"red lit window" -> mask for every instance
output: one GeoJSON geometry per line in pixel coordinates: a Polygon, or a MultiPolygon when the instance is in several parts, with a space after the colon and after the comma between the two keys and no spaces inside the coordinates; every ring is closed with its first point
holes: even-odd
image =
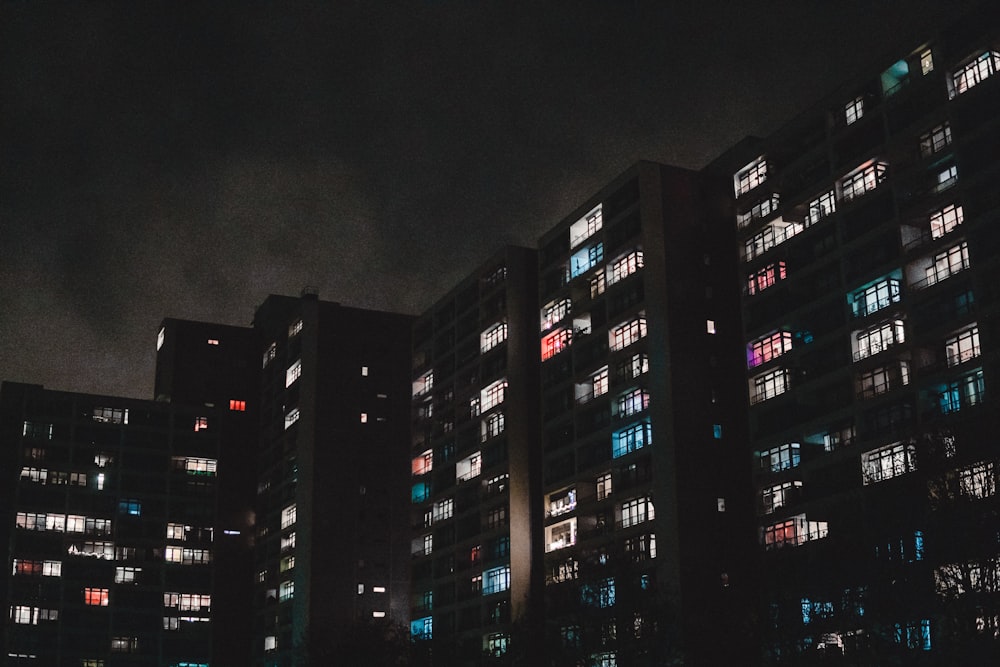
{"type": "Polygon", "coordinates": [[[85,588],[85,604],[92,606],[108,606],[108,589],[102,588],[85,588]]]}
{"type": "Polygon", "coordinates": [[[235,411],[246,411],[246,401],[231,399],[230,402],[230,410],[235,411]]]}
{"type": "Polygon", "coordinates": [[[470,560],[472,563],[476,563],[480,561],[481,553],[481,546],[478,545],[471,548],[470,553],[470,560]]]}

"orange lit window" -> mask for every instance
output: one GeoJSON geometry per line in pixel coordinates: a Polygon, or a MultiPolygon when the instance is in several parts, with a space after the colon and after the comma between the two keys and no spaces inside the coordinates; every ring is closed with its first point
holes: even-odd
{"type": "Polygon", "coordinates": [[[230,399],[230,410],[235,411],[246,411],[246,401],[230,399]]]}
{"type": "Polygon", "coordinates": [[[102,588],[85,588],[85,604],[92,606],[108,606],[108,589],[102,588]]]}
{"type": "Polygon", "coordinates": [[[194,431],[198,432],[199,431],[208,429],[208,417],[199,417],[195,419],[194,426],[194,431]]]}
{"type": "Polygon", "coordinates": [[[470,560],[472,563],[476,563],[480,561],[481,553],[481,546],[478,545],[471,548],[470,553],[470,560]]]}

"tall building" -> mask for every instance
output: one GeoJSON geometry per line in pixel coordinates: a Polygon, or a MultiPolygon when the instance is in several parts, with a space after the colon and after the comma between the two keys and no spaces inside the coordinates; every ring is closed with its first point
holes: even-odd
{"type": "Polygon", "coordinates": [[[220,446],[218,461],[218,501],[214,526],[215,546],[213,562],[215,570],[212,594],[212,667],[242,667],[250,663],[252,641],[253,555],[256,491],[256,446],[259,423],[260,346],[253,328],[166,318],[162,323],[157,335],[154,397],[159,401],[213,409],[220,446]]]}
{"type": "Polygon", "coordinates": [[[746,141],[727,157],[734,190],[741,251],[744,339],[762,576],[765,659],[767,664],[945,664],[995,664],[1000,626],[996,421],[998,373],[997,252],[1000,247],[1000,160],[1000,35],[995,8],[985,4],[929,40],[887,59],[867,77],[849,83],[768,139],[746,141]]]}
{"type": "Polygon", "coordinates": [[[748,558],[752,545],[742,410],[745,392],[731,380],[742,371],[733,247],[719,241],[730,237],[725,194],[716,179],[685,170],[640,162],[541,238],[539,355],[541,360],[543,485],[547,650],[551,664],[610,666],[650,665],[673,659],[688,665],[746,664],[750,650],[748,608],[753,593],[748,558]]]}
{"type": "Polygon", "coordinates": [[[40,386],[4,382],[0,391],[0,449],[3,459],[3,527],[10,567],[4,567],[4,596],[9,615],[4,624],[4,664],[100,667],[120,665],[206,666],[211,660],[214,531],[219,447],[212,410],[163,403],[47,390],[40,386]]]}
{"type": "Polygon", "coordinates": [[[505,655],[514,632],[514,645],[527,654],[537,649],[541,596],[541,531],[538,432],[538,386],[536,269],[536,251],[507,246],[432,306],[414,325],[412,379],[413,424],[410,493],[413,540],[411,634],[419,645],[428,646],[436,665],[474,665],[505,655]]]}
{"type": "Polygon", "coordinates": [[[315,294],[305,293],[299,298],[270,295],[256,312],[253,325],[261,344],[261,381],[255,557],[254,665],[326,664],[367,620],[382,619],[405,623],[409,612],[409,508],[408,485],[410,391],[409,362],[411,317],[352,308],[319,300],[315,294]]]}

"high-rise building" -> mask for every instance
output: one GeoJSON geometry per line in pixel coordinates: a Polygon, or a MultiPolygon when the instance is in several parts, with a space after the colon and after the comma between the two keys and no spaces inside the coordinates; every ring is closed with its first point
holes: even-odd
{"type": "Polygon", "coordinates": [[[744,142],[728,156],[740,240],[746,370],[763,585],[762,625],[766,664],[947,664],[995,664],[998,658],[1000,569],[997,514],[996,386],[999,382],[996,282],[1000,244],[1000,113],[1000,38],[995,7],[985,2],[981,8],[930,39],[883,61],[870,75],[847,84],[766,140],[744,142]]]}
{"type": "Polygon", "coordinates": [[[537,648],[541,598],[541,531],[538,432],[538,392],[536,251],[507,246],[432,306],[414,325],[412,377],[413,427],[410,470],[412,580],[411,633],[419,645],[429,646],[435,665],[480,665],[484,658],[503,657],[515,633],[515,646],[525,653],[537,648]]]}
{"type": "Polygon", "coordinates": [[[367,621],[382,619],[405,623],[409,612],[409,427],[410,399],[409,358],[412,317],[353,308],[319,300],[315,294],[305,293],[299,298],[270,295],[256,312],[253,325],[261,343],[261,380],[255,561],[254,665],[330,664],[331,656],[367,621]]]}
{"type": "Polygon", "coordinates": [[[715,178],[652,163],[638,163],[541,238],[539,330],[542,398],[543,489],[547,650],[550,664],[610,666],[661,664],[672,659],[688,665],[746,664],[751,651],[747,610],[753,593],[748,555],[752,552],[743,411],[744,393],[733,381],[742,371],[734,262],[725,193],[715,178]]]}
{"type": "Polygon", "coordinates": [[[9,560],[4,570],[4,598],[9,614],[4,624],[3,656],[8,665],[76,665],[87,667],[122,665],[209,665],[211,653],[214,533],[219,447],[214,410],[157,402],[45,390],[40,386],[5,382],[0,389],[0,449],[3,459],[3,537],[9,560]]]}
{"type": "Polygon", "coordinates": [[[166,318],[157,333],[154,395],[158,401],[212,409],[220,446],[218,469],[218,500],[214,525],[215,548],[213,558],[214,574],[212,595],[212,667],[242,667],[249,664],[252,643],[253,555],[256,491],[256,447],[259,423],[259,344],[253,328],[166,318]]]}

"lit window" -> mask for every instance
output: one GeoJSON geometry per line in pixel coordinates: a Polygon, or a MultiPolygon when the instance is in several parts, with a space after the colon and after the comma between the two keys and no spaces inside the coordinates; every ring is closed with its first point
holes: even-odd
{"type": "Polygon", "coordinates": [[[299,420],[300,416],[299,408],[296,407],[291,410],[285,415],[284,422],[284,428],[287,429],[291,427],[295,423],[299,420]]]}
{"type": "Polygon", "coordinates": [[[544,361],[554,356],[569,346],[572,338],[572,329],[557,329],[542,338],[541,343],[541,360],[544,361]]]}
{"type": "Polygon", "coordinates": [[[939,398],[940,409],[943,414],[949,414],[965,408],[980,404],[984,400],[985,388],[982,369],[962,377],[943,386],[939,398]]]}
{"type": "Polygon", "coordinates": [[[614,433],[612,437],[612,457],[617,458],[623,456],[642,448],[652,443],[651,436],[651,428],[648,421],[643,421],[631,425],[621,430],[614,433]]]}
{"type": "Polygon", "coordinates": [[[805,514],[799,514],[787,520],[767,526],[762,529],[762,542],[767,550],[789,546],[797,546],[809,541],[822,539],[828,536],[828,521],[808,521],[805,514]]]}
{"type": "Polygon", "coordinates": [[[386,587],[382,586],[373,586],[372,588],[372,592],[375,593],[385,593],[386,591],[386,587]]]}
{"type": "Polygon", "coordinates": [[[609,334],[609,345],[612,351],[617,351],[629,346],[647,335],[647,331],[646,318],[642,314],[641,316],[612,328],[609,334]]]}
{"type": "Polygon", "coordinates": [[[193,429],[196,433],[208,429],[208,418],[203,416],[195,418],[193,429]]]}
{"type": "Polygon", "coordinates": [[[584,248],[572,255],[570,259],[569,278],[573,279],[585,273],[599,264],[604,258],[604,248],[603,243],[598,243],[590,247],[584,248]]]}
{"type": "Polygon", "coordinates": [[[411,460],[411,471],[412,475],[416,476],[425,474],[429,472],[433,469],[433,451],[429,449],[423,452],[411,460]]]}
{"type": "Polygon", "coordinates": [[[264,641],[264,651],[268,652],[277,650],[277,641],[276,636],[270,635],[272,636],[265,636],[264,641]]]}
{"type": "Polygon", "coordinates": [[[429,371],[413,382],[412,387],[412,395],[415,397],[422,395],[430,391],[433,386],[434,378],[433,371],[429,371]]]}
{"type": "Polygon", "coordinates": [[[139,641],[137,637],[113,637],[111,640],[111,652],[122,653],[133,653],[138,651],[139,641]]]}
{"type": "Polygon", "coordinates": [[[135,583],[138,574],[141,573],[141,568],[137,567],[131,567],[123,566],[121,567],[116,567],[115,572],[115,578],[114,580],[116,584],[129,583],[135,583]]]}
{"type": "Polygon", "coordinates": [[[410,622],[410,632],[412,637],[417,640],[428,640],[432,638],[432,629],[433,621],[431,616],[421,617],[410,622]]]}
{"type": "Polygon", "coordinates": [[[118,508],[118,512],[121,514],[127,514],[133,516],[141,516],[142,510],[141,502],[135,499],[123,499],[119,501],[118,508]]]}
{"type": "Polygon", "coordinates": [[[625,551],[629,556],[632,561],[636,562],[656,558],[656,541],[655,534],[648,534],[627,538],[625,542],[625,551]]]}
{"type": "Polygon", "coordinates": [[[24,421],[22,435],[27,438],[42,439],[52,439],[53,429],[53,424],[24,421]]]}
{"type": "Polygon", "coordinates": [[[276,343],[272,342],[265,351],[263,355],[263,361],[262,366],[266,368],[269,363],[275,359],[276,355],[276,350],[277,348],[276,343]]]}
{"type": "Polygon", "coordinates": [[[412,485],[411,490],[411,503],[418,504],[424,502],[430,497],[431,489],[430,482],[421,481],[412,485]]]}
{"type": "Polygon", "coordinates": [[[863,453],[861,459],[863,482],[866,485],[875,483],[903,475],[916,469],[916,448],[914,444],[899,442],[863,453]]]}
{"type": "Polygon", "coordinates": [[[196,457],[173,457],[173,465],[175,469],[182,470],[191,475],[206,476],[215,476],[217,472],[217,460],[213,459],[196,457]]]}
{"type": "Polygon", "coordinates": [[[186,527],[184,524],[174,523],[168,523],[166,533],[167,539],[182,540],[182,541],[186,539],[186,527]]]}
{"type": "Polygon", "coordinates": [[[483,442],[499,435],[505,430],[505,417],[503,412],[493,412],[481,423],[481,438],[483,442]]]}
{"type": "Polygon", "coordinates": [[[920,137],[920,147],[921,155],[926,157],[937,153],[941,151],[952,143],[952,136],[950,123],[946,122],[936,126],[920,137]]]}
{"type": "Polygon", "coordinates": [[[303,327],[303,320],[299,319],[289,326],[288,333],[289,338],[293,337],[301,332],[303,327]]]}
{"type": "Polygon", "coordinates": [[[621,510],[621,527],[626,528],[655,519],[655,514],[653,504],[651,498],[647,497],[642,497],[629,500],[622,503],[621,510]]]}
{"type": "Polygon", "coordinates": [[[934,188],[934,192],[941,192],[953,186],[958,180],[957,166],[951,165],[937,173],[936,178],[936,184],[934,188]]]}
{"type": "Polygon", "coordinates": [[[600,501],[605,499],[611,495],[612,491],[612,478],[611,473],[607,473],[598,477],[596,481],[596,492],[597,500],[600,501]]]}
{"type": "Polygon", "coordinates": [[[886,179],[887,171],[887,164],[878,162],[868,162],[846,176],[839,183],[843,200],[850,201],[873,190],[886,179]]]}
{"type": "Polygon", "coordinates": [[[716,334],[717,330],[716,329],[716,325],[714,320],[708,319],[710,320],[706,320],[706,330],[708,334],[716,334]]]}
{"type": "Polygon", "coordinates": [[[964,218],[963,206],[959,205],[949,205],[937,211],[930,216],[930,226],[932,238],[937,239],[952,231],[963,222],[964,218]]]}
{"type": "Polygon", "coordinates": [[[949,92],[951,98],[968,91],[994,74],[1000,69],[1000,52],[986,51],[967,64],[953,72],[949,80],[949,92]]]}
{"type": "Polygon", "coordinates": [[[743,250],[743,261],[750,261],[759,257],[768,251],[800,233],[805,229],[805,225],[801,223],[785,221],[782,217],[770,222],[757,233],[744,241],[743,250]]]}
{"type": "Polygon", "coordinates": [[[862,117],[864,112],[864,101],[863,97],[859,96],[845,105],[845,119],[847,124],[850,125],[854,123],[862,117]]]}
{"type": "Polygon", "coordinates": [[[432,520],[436,522],[452,518],[454,511],[454,499],[448,498],[433,503],[432,510],[432,520]]]}
{"type": "Polygon", "coordinates": [[[491,633],[483,637],[483,649],[488,655],[498,659],[507,652],[509,640],[509,635],[505,633],[491,633]]]}
{"type": "Polygon", "coordinates": [[[501,322],[494,325],[481,333],[480,338],[480,346],[481,352],[486,352],[496,347],[506,340],[507,336],[507,326],[506,322],[501,322]]]}
{"type": "Polygon", "coordinates": [[[977,463],[958,470],[957,474],[960,491],[964,496],[975,499],[981,499],[996,495],[996,476],[994,463],[990,461],[977,463]]]}
{"type": "Polygon", "coordinates": [[[933,265],[925,269],[925,281],[928,286],[935,284],[970,267],[968,248],[967,243],[963,242],[933,257],[933,265]]]}
{"type": "Polygon", "coordinates": [[[542,309],[541,316],[540,331],[545,331],[564,318],[570,313],[572,301],[568,298],[561,298],[548,303],[542,309]]]}
{"type": "Polygon", "coordinates": [[[931,635],[930,620],[924,619],[925,620],[912,621],[904,624],[900,623],[896,623],[894,636],[896,643],[910,649],[929,651],[931,650],[931,635]]]}
{"type": "Polygon", "coordinates": [[[279,562],[279,572],[286,572],[295,568],[295,555],[288,555],[281,558],[279,562]]]}
{"type": "Polygon", "coordinates": [[[361,376],[368,376],[369,372],[369,367],[367,366],[361,366],[361,376]]]}
{"type": "Polygon", "coordinates": [[[777,211],[779,204],[779,194],[773,193],[764,199],[755,203],[748,211],[737,214],[737,224],[738,228],[742,229],[750,225],[752,222],[764,219],[777,211]]]}
{"type": "Polygon", "coordinates": [[[302,365],[301,360],[296,360],[286,371],[285,383],[287,387],[291,386],[301,375],[302,371],[302,365]]]}
{"type": "Polygon", "coordinates": [[[128,409],[105,407],[94,407],[92,417],[94,421],[103,423],[124,424],[128,424],[128,409]]]}
{"type": "Polygon", "coordinates": [[[979,336],[978,325],[969,328],[947,339],[945,343],[945,349],[948,367],[957,366],[971,359],[979,357],[981,353],[979,342],[979,336]]]}
{"type": "Polygon", "coordinates": [[[246,401],[241,400],[237,400],[231,399],[229,403],[229,409],[232,411],[246,411],[246,401]]]}
{"type": "Polygon", "coordinates": [[[863,317],[879,311],[901,301],[900,279],[893,277],[885,277],[854,292],[849,297],[849,302],[855,317],[863,317]]]}
{"type": "Polygon", "coordinates": [[[712,429],[714,439],[722,439],[723,435],[723,429],[721,424],[713,424],[712,429]]]}
{"type": "Polygon", "coordinates": [[[901,343],[905,342],[905,331],[903,322],[899,320],[891,320],[866,330],[856,332],[853,341],[853,359],[857,361],[878,354],[887,349],[901,343]]]}
{"type": "Polygon", "coordinates": [[[781,507],[787,506],[791,502],[797,498],[803,483],[800,481],[789,481],[765,488],[761,492],[761,506],[765,514],[769,514],[781,507]]]}
{"type": "Polygon", "coordinates": [[[477,477],[481,472],[481,452],[477,452],[461,460],[456,463],[456,482],[463,482],[477,477]]]}
{"type": "Polygon", "coordinates": [[[561,515],[571,511],[576,508],[576,489],[572,488],[562,490],[549,494],[547,498],[547,516],[553,517],[561,515]]]}
{"type": "Polygon", "coordinates": [[[108,589],[102,588],[88,588],[90,587],[84,589],[84,604],[91,606],[108,606],[108,589]]]}
{"type": "Polygon", "coordinates": [[[644,266],[643,254],[642,250],[634,250],[612,261],[608,267],[606,283],[608,285],[614,284],[635,273],[644,266]]]}
{"type": "Polygon", "coordinates": [[[616,404],[616,416],[620,418],[634,415],[647,409],[649,404],[650,397],[649,392],[643,389],[634,389],[618,397],[616,404]]]}
{"type": "Polygon", "coordinates": [[[546,527],[546,540],[545,551],[549,552],[568,547],[576,544],[577,530],[577,522],[576,517],[565,521],[546,527]]]}
{"type": "Polygon", "coordinates": [[[767,164],[764,156],[761,156],[747,165],[734,175],[734,187],[735,195],[739,197],[755,188],[766,180],[767,176],[767,164]]]}
{"type": "Polygon", "coordinates": [[[504,400],[507,383],[506,379],[501,379],[489,385],[480,391],[480,407],[482,412],[486,412],[497,405],[501,404],[504,400]]]}
{"type": "Polygon", "coordinates": [[[570,248],[574,248],[602,228],[603,222],[603,211],[602,204],[598,204],[597,206],[586,214],[580,219],[571,225],[570,230],[570,248]]]}
{"type": "Polygon", "coordinates": [[[775,397],[788,391],[790,387],[790,378],[788,370],[784,369],[777,369],[770,372],[751,378],[751,392],[750,401],[752,405],[775,397]]]}
{"type": "Polygon", "coordinates": [[[779,331],[763,336],[747,345],[747,367],[752,368],[764,364],[792,350],[792,336],[790,332],[779,331]]]}
{"type": "Polygon", "coordinates": [[[368,414],[366,413],[361,413],[360,416],[360,423],[367,423],[368,421],[368,414]]]}
{"type": "Polygon", "coordinates": [[[156,350],[159,351],[163,345],[165,341],[165,328],[161,327],[158,332],[156,342],[156,350]]]}
{"type": "Polygon", "coordinates": [[[595,298],[601,294],[603,294],[606,288],[606,278],[604,272],[599,272],[590,279],[590,292],[591,298],[595,298]]]}
{"type": "Polygon", "coordinates": [[[208,345],[218,346],[219,344],[219,340],[217,339],[208,339],[207,342],[208,345]]]}
{"type": "Polygon", "coordinates": [[[613,651],[609,652],[600,652],[591,654],[589,665],[592,667],[618,667],[617,657],[617,653],[613,651]]]}
{"type": "Polygon", "coordinates": [[[482,580],[482,594],[487,595],[508,590],[510,586],[510,566],[507,565],[483,571],[482,580]]]}
{"type": "Polygon", "coordinates": [[[857,393],[859,398],[865,399],[880,395],[908,384],[909,380],[909,369],[908,362],[904,360],[899,361],[864,372],[859,375],[857,381],[857,393]]]}
{"type": "Polygon", "coordinates": [[[280,523],[282,529],[286,528],[296,523],[297,509],[296,511],[297,506],[294,503],[282,509],[280,523]]]}
{"type": "Polygon", "coordinates": [[[821,194],[821,195],[808,203],[807,225],[812,225],[836,211],[836,200],[835,191],[831,190],[821,194]]]}
{"type": "Polygon", "coordinates": [[[597,585],[584,585],[580,587],[581,601],[584,605],[606,608],[614,606],[616,601],[616,587],[614,578],[609,577],[598,582],[597,585]]]}
{"type": "Polygon", "coordinates": [[[411,543],[411,554],[418,556],[425,556],[431,554],[433,551],[433,534],[426,534],[413,539],[411,543]]]}
{"type": "Polygon", "coordinates": [[[761,452],[759,455],[760,464],[762,469],[777,472],[795,467],[800,464],[800,443],[786,443],[779,446],[761,452]]]}
{"type": "Polygon", "coordinates": [[[290,581],[284,581],[280,583],[279,590],[279,601],[286,601],[292,598],[294,594],[294,582],[290,581]]]}
{"type": "Polygon", "coordinates": [[[922,75],[928,75],[934,68],[933,55],[931,49],[926,49],[919,54],[922,75]]]}
{"type": "Polygon", "coordinates": [[[750,274],[747,279],[747,295],[754,295],[772,286],[779,280],[784,280],[786,277],[786,269],[785,262],[776,262],[778,263],[768,265],[750,274]]]}

